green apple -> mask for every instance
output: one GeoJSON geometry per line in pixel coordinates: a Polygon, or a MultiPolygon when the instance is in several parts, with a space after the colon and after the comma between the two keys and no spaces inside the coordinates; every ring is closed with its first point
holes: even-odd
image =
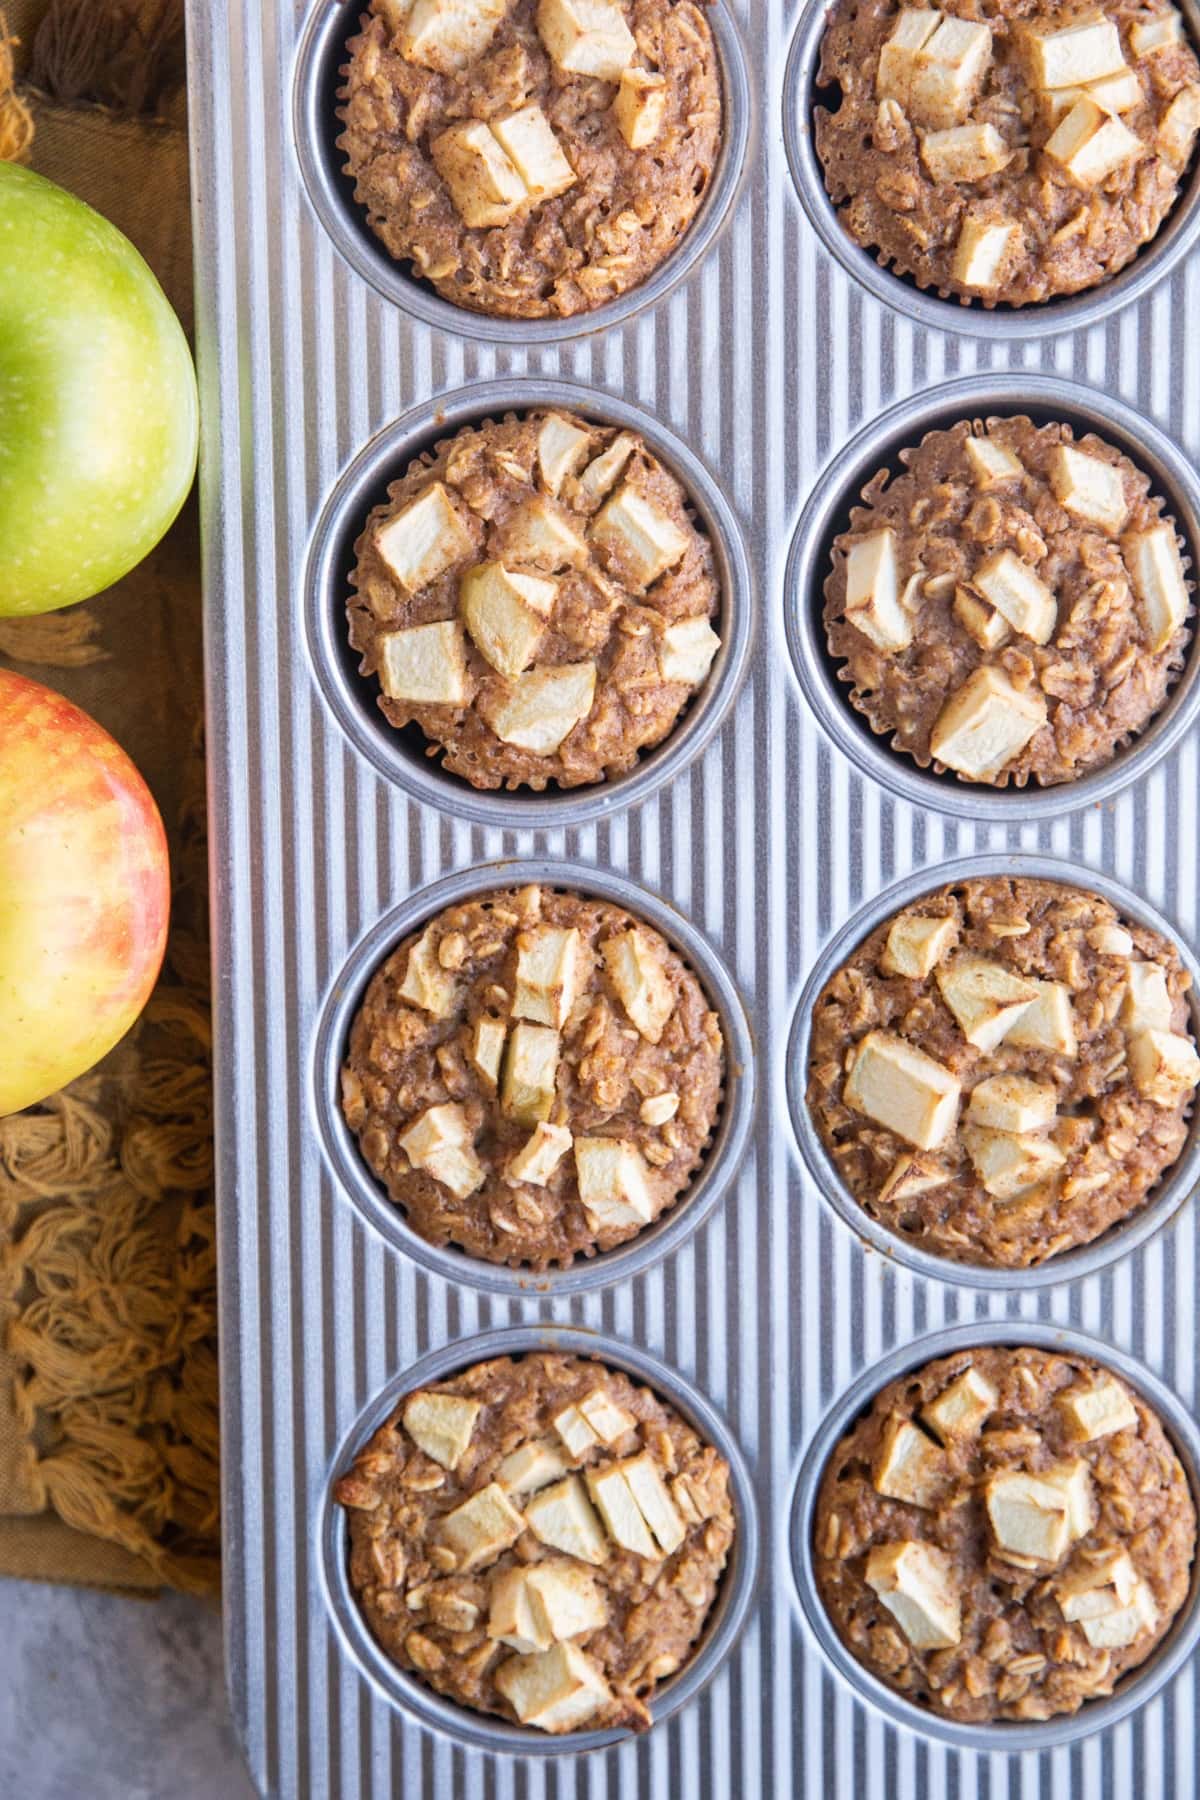
{"type": "Polygon", "coordinates": [[[40,614],[88,598],[114,583],[147,555],[174,520],[193,482],[197,452],[198,412],[194,367],[182,327],[154,275],[128,239],[89,206],[26,168],[0,161],[0,615],[40,614]]]}

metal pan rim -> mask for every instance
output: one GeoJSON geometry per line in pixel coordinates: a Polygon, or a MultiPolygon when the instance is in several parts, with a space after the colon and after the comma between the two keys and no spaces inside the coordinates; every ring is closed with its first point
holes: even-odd
{"type": "Polygon", "coordinates": [[[966,879],[990,876],[1029,876],[1091,891],[1112,902],[1122,914],[1160,933],[1175,946],[1193,982],[1189,997],[1193,1029],[1200,1043],[1200,962],[1181,932],[1155,908],[1112,877],[1051,857],[1009,852],[963,858],[947,864],[928,865],[891,886],[856,910],[826,942],[804,983],[788,1033],[785,1072],[787,1110],[802,1163],[823,1198],[852,1233],[888,1259],[928,1279],[997,1292],[1051,1288],[1095,1274],[1150,1240],[1180,1211],[1200,1178],[1200,1104],[1194,1106],[1184,1150],[1143,1207],[1097,1239],[1032,1267],[1016,1269],[953,1261],[918,1248],[889,1230],[862,1207],[842,1181],[813,1124],[805,1098],[812,1009],[828,981],[860,942],[891,914],[926,893],[966,879]]]}
{"type": "Polygon", "coordinates": [[[883,464],[930,431],[964,418],[1034,409],[1105,436],[1151,477],[1192,557],[1192,580],[1200,580],[1200,480],[1177,444],[1150,420],[1118,399],[1063,378],[1020,371],[993,374],[985,371],[947,382],[901,400],[867,423],[826,465],[810,491],[790,542],[783,585],[785,631],[793,672],[811,711],[842,754],[861,772],[902,801],[966,820],[1022,824],[1058,817],[1111,798],[1144,775],[1180,741],[1200,712],[1200,612],[1193,617],[1184,664],[1162,707],[1130,743],[1096,771],[1058,786],[996,789],[923,770],[906,753],[893,750],[852,707],[828,651],[821,614],[826,542],[837,520],[883,464]]]}
{"type": "Polygon", "coordinates": [[[701,755],[731,710],[747,670],[757,614],[755,581],[742,525],[720,482],[686,445],[641,408],[598,389],[568,380],[512,377],[450,389],[419,403],[374,436],[341,472],[321,510],[308,542],[303,575],[305,634],[309,670],[324,703],[349,743],[388,783],[448,815],[482,825],[541,830],[577,826],[610,817],[654,793],[701,755]],[[349,589],[339,555],[351,532],[357,537],[371,508],[416,455],[467,425],[511,411],[522,413],[543,405],[566,407],[595,421],[636,430],[681,483],[713,546],[721,597],[721,645],[705,683],[662,743],[646,751],[629,772],[579,789],[513,792],[477,789],[405,745],[376,705],[376,684],[360,675],[346,639],[344,604],[349,589]]]}
{"type": "Polygon", "coordinates": [[[419,889],[381,917],[352,946],[327,985],[318,1010],[309,1088],[317,1141],[338,1192],[373,1232],[425,1269],[451,1283],[527,1301],[545,1301],[596,1290],[643,1273],[678,1250],[706,1222],[737,1176],[755,1116],[757,1078],[755,1048],[749,1018],[734,981],[717,951],[683,913],[626,878],[578,861],[544,858],[475,864],[419,889]],[[435,1246],[419,1236],[368,1169],[338,1102],[339,1072],[350,1025],[370,978],[393,947],[420,923],[449,906],[478,895],[529,883],[560,887],[623,906],[660,931],[687,961],[719,1018],[725,1042],[726,1069],[723,1107],[710,1145],[693,1180],[675,1204],[626,1244],[542,1273],[486,1262],[457,1247],[435,1246]]]}
{"type": "MultiPolygon", "coordinates": [[[[1078,294],[1004,310],[946,300],[882,265],[850,236],[828,194],[811,124],[812,98],[830,0],[809,0],[794,30],[785,67],[782,90],[782,126],[785,151],[795,191],[806,216],[827,251],[860,287],[892,310],[928,329],[971,337],[1019,343],[1085,329],[1136,303],[1168,276],[1191,251],[1200,237],[1200,162],[1193,162],[1191,174],[1154,238],[1123,269],[1103,283],[1078,294]]],[[[1200,7],[1195,0],[1178,0],[1189,24],[1193,44],[1200,49],[1200,7]]]]}
{"type": "Polygon", "coordinates": [[[788,1514],[789,1558],[794,1590],[805,1625],[829,1664],[858,1701],[888,1721],[960,1749],[1008,1752],[1051,1750],[1107,1729],[1145,1704],[1180,1671],[1200,1641],[1200,1554],[1194,1557],[1188,1595],[1169,1632],[1148,1658],[1127,1676],[1112,1695],[1084,1703],[1079,1711],[1040,1723],[973,1725],[952,1721],[903,1698],[861,1664],[843,1644],[819,1596],[812,1559],[812,1528],[821,1476],[834,1448],[846,1429],[888,1382],[935,1359],[968,1348],[995,1344],[1028,1345],[1088,1356],[1122,1375],[1156,1411],[1179,1457],[1200,1514],[1200,1429],[1177,1395],[1139,1360],[1073,1328],[1015,1317],[981,1320],[930,1333],[895,1350],[861,1374],[829,1408],[802,1452],[788,1514]]]}
{"type": "Polygon", "coordinates": [[[296,50],[291,85],[292,149],[309,206],[337,253],[376,293],[424,325],[455,336],[506,345],[546,345],[600,334],[657,307],[696,269],[732,220],[750,168],[758,130],[747,55],[740,27],[726,4],[714,4],[707,13],[716,48],[723,103],[722,141],[708,191],[679,242],[641,284],[597,308],[562,318],[519,319],[476,312],[453,304],[408,273],[376,239],[355,199],[335,141],[342,128],[327,106],[330,83],[343,59],[346,40],[357,24],[358,9],[314,0],[296,50]]]}
{"type": "Polygon", "coordinates": [[[730,1559],[697,1649],[678,1673],[660,1687],[652,1707],[652,1730],[679,1712],[719,1673],[747,1621],[758,1583],[760,1534],[757,1503],[750,1467],[730,1426],[692,1382],[647,1350],[582,1326],[547,1324],[496,1329],[453,1342],[426,1354],[390,1381],[358,1413],[319,1477],[321,1488],[314,1501],[315,1553],[321,1597],[342,1649],[377,1694],[420,1724],[459,1743],[501,1755],[563,1758],[608,1749],[631,1741],[629,1733],[615,1730],[582,1732],[559,1738],[476,1713],[445,1699],[391,1662],[372,1637],[350,1589],[345,1514],[332,1498],[333,1482],[407,1391],[483,1360],[533,1351],[555,1351],[606,1362],[644,1382],[675,1407],[728,1462],[737,1527],[730,1559]]]}

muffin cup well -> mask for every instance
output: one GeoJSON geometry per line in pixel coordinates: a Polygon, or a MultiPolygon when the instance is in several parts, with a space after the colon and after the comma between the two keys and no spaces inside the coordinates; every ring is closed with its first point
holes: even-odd
{"type": "Polygon", "coordinates": [[[1091,891],[1112,903],[1122,915],[1162,935],[1174,945],[1193,982],[1188,996],[1192,1031],[1200,1045],[1200,964],[1177,930],[1148,903],[1111,878],[1056,859],[1018,854],[996,854],[925,868],[898,883],[861,908],[826,944],[804,985],[789,1034],[786,1065],[788,1109],[801,1158],[818,1189],[853,1235],[914,1272],[941,1281],[1000,1291],[1049,1287],[1093,1274],[1145,1242],[1179,1210],[1200,1177],[1200,1101],[1194,1102],[1183,1152],[1140,1209],[1093,1241],[1029,1267],[1016,1268],[961,1262],[925,1251],[885,1226],[859,1203],[843,1182],[816,1129],[805,1099],[813,1006],[829,980],[866,937],[887,918],[927,893],[968,879],[1030,877],[1091,891]]]}
{"type": "MultiPolygon", "coordinates": [[[[829,194],[815,141],[813,110],[820,97],[817,75],[830,0],[809,0],[798,21],[789,52],[783,82],[783,135],[792,178],[805,214],[828,252],[869,294],[924,327],[967,335],[1020,342],[1089,327],[1140,299],[1176,267],[1200,239],[1200,157],[1195,157],[1173,207],[1155,236],[1124,269],[1099,285],[1078,294],[1018,307],[943,299],[933,289],[922,289],[910,275],[896,273],[849,235],[829,194]]],[[[1200,49],[1200,3],[1196,0],[1176,0],[1186,19],[1193,44],[1200,49]]]]}
{"type": "Polygon", "coordinates": [[[734,984],[711,945],[680,913],[633,883],[610,872],[575,863],[531,859],[478,866],[456,873],[415,893],[376,924],[355,946],[329,986],[316,1032],[313,1071],[316,1120],[323,1152],[340,1188],[372,1228],[427,1269],[455,1283],[515,1297],[557,1296],[591,1290],[640,1274],[682,1245],[703,1223],[735,1177],[748,1144],[755,1106],[755,1057],[749,1021],[734,984]],[[489,1263],[454,1246],[437,1246],[420,1237],[368,1167],[340,1108],[340,1073],[353,1020],[376,969],[407,935],[450,905],[533,882],[621,905],[659,931],[691,968],[719,1019],[726,1052],[721,1109],[697,1173],[676,1202],[633,1239],[611,1250],[577,1258],[569,1266],[541,1271],[489,1263]]]}
{"type": "Polygon", "coordinates": [[[723,103],[722,142],[708,191],[679,243],[642,283],[598,308],[562,318],[514,319],[456,306],[394,259],[370,229],[365,212],[355,201],[353,177],[344,172],[345,159],[336,142],[343,128],[336,112],[348,39],[357,28],[362,5],[313,0],[296,56],[291,123],[300,172],[312,208],[338,252],[355,272],[387,300],[438,330],[497,344],[533,344],[560,341],[614,328],[659,303],[700,263],[732,216],[749,164],[753,132],[752,99],[747,60],[739,28],[725,4],[714,4],[707,13],[716,48],[723,103]]]}
{"type": "Polygon", "coordinates": [[[841,1639],[820,1598],[814,1571],[812,1539],[819,1486],[828,1462],[842,1436],[888,1383],[938,1358],[976,1346],[1025,1345],[1088,1356],[1122,1376],[1157,1413],[1185,1471],[1194,1500],[1200,1513],[1200,1430],[1178,1398],[1142,1364],[1081,1332],[1042,1322],[1008,1319],[980,1321],[931,1334],[894,1351],[860,1376],[827,1413],[803,1454],[791,1509],[789,1535],[793,1577],[805,1622],[834,1671],[858,1699],[887,1721],[904,1726],[921,1737],[976,1751],[1016,1752],[1054,1749],[1110,1727],[1152,1698],[1182,1667],[1200,1642],[1200,1555],[1194,1559],[1188,1596],[1165,1637],[1142,1664],[1123,1679],[1111,1696],[1087,1702],[1076,1713],[1030,1724],[1002,1721],[983,1726],[952,1721],[905,1699],[858,1661],[841,1639]]]}
{"type": "Polygon", "coordinates": [[[809,497],[793,535],[784,581],[785,628],[794,671],[807,701],[836,745],[859,770],[902,800],[961,818],[1026,824],[1107,800],[1150,770],[1192,726],[1200,709],[1200,615],[1193,611],[1183,665],[1158,712],[1101,767],[1073,781],[1042,788],[1034,784],[996,788],[921,768],[907,752],[894,750],[851,705],[846,684],[837,678],[841,662],[829,652],[824,619],[824,590],[834,539],[845,529],[867,483],[884,467],[900,472],[899,452],[917,445],[927,433],[973,418],[1029,415],[1037,425],[1062,421],[1079,436],[1093,431],[1120,450],[1148,475],[1184,543],[1193,584],[1200,573],[1200,481],[1188,460],[1172,440],[1146,418],[1114,398],[1058,378],[1017,373],[964,377],[895,404],[857,434],[824,469],[809,497]]]}
{"type": "Polygon", "coordinates": [[[754,586],[745,538],[731,503],[698,458],[640,408],[571,382],[524,379],[475,384],[438,396],[411,411],[376,436],[344,471],[319,516],[310,544],[304,581],[306,631],[311,666],[318,688],[346,736],[379,773],[425,803],[475,823],[520,829],[552,829],[595,821],[643,799],[685,768],[706,746],[730,710],[746,670],[754,623],[754,586]],[[386,500],[388,486],[402,476],[413,459],[465,426],[543,406],[567,408],[601,425],[618,425],[637,432],[684,487],[689,504],[712,543],[722,600],[716,626],[722,643],[705,681],[662,743],[644,751],[630,771],[574,790],[480,790],[427,755],[430,745],[416,724],[398,732],[378,708],[378,682],[358,673],[359,657],[349,643],[346,609],[354,545],[372,508],[386,500]]]}
{"type": "Polygon", "coordinates": [[[333,1483],[410,1390],[488,1359],[531,1352],[555,1352],[602,1361],[648,1385],[675,1408],[729,1464],[736,1531],[717,1597],[694,1653],[680,1671],[657,1689],[651,1703],[652,1729],[686,1706],[718,1672],[746,1622],[757,1582],[759,1555],[757,1504],[750,1469],[728,1425],[692,1384],[648,1352],[580,1327],[545,1325],[500,1329],[451,1344],[425,1356],[394,1380],[361,1412],[341,1442],[324,1477],[318,1514],[319,1560],[324,1597],[343,1647],[378,1693],[419,1722],[472,1747],[503,1753],[555,1757],[607,1748],[629,1740],[629,1733],[609,1729],[554,1736],[475,1712],[446,1699],[394,1664],[375,1642],[358,1607],[349,1581],[349,1550],[345,1511],[333,1500],[333,1483]]]}

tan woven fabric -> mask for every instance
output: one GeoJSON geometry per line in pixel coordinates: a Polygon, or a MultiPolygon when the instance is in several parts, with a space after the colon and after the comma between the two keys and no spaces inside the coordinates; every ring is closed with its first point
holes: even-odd
{"type": "MultiPolygon", "coordinates": [[[[198,540],[193,505],[153,556],[100,601],[46,618],[0,622],[0,660],[40,676],[81,704],[117,736],[149,779],[171,834],[176,894],[167,968],[143,1025],[95,1071],[46,1105],[0,1123],[0,1573],[144,1591],[161,1583],[210,1591],[218,1580],[216,1331],[202,758],[197,734],[202,697],[198,540]]],[[[191,276],[186,139],[170,90],[179,73],[180,0],[6,0],[18,68],[78,102],[99,92],[110,106],[54,104],[32,87],[5,101],[6,61],[0,51],[0,154],[17,154],[97,207],[138,244],[190,328],[191,276]],[[152,120],[115,115],[124,101],[158,109],[152,120]]]]}

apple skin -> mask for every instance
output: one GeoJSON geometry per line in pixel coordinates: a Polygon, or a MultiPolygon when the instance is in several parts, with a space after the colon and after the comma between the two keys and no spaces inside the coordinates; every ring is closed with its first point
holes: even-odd
{"type": "Polygon", "coordinates": [[[168,848],[160,815],[144,780],[119,745],[87,714],[39,683],[0,669],[0,1117],[39,1102],[92,1067],[132,1027],[155,985],[165,949],[170,899],[168,848]]]}
{"type": "Polygon", "coordinates": [[[183,329],[151,270],[125,235],[80,200],[24,167],[0,161],[0,616],[48,612],[95,595],[125,574],[147,555],[175,519],[192,485],[197,457],[198,407],[194,368],[183,329]]]}

